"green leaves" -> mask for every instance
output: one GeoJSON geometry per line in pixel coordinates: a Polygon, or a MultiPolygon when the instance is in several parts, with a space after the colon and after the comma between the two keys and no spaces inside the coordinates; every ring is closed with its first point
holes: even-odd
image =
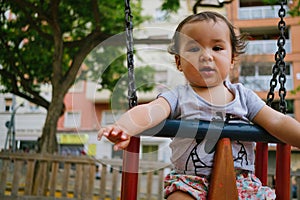
{"type": "MultiPolygon", "coordinates": [[[[43,83],[56,84],[62,84],[65,88],[62,92],[68,91],[67,89],[75,79],[83,58],[96,46],[111,35],[124,31],[124,2],[117,0],[106,1],[94,0],[81,1],[77,0],[70,1],[66,0],[57,1],[43,0],[23,0],[5,1],[1,0],[0,17],[0,65],[1,63],[0,73],[1,77],[0,84],[4,86],[4,92],[11,92],[17,94],[22,93],[22,96],[32,101],[39,92],[39,85],[43,83]]],[[[140,0],[132,2],[132,11],[135,16],[134,22],[137,26],[145,19],[139,15],[142,9],[140,0]]],[[[114,73],[121,69],[125,68],[123,63],[119,63],[114,73]]],[[[112,83],[108,80],[107,85],[112,83]]],[[[34,102],[39,104],[39,100],[34,102]]],[[[57,87],[61,89],[64,87],[57,87]]]]}
{"type": "Polygon", "coordinates": [[[180,1],[178,0],[164,0],[163,4],[162,5],[162,10],[165,10],[169,12],[176,12],[180,7],[180,1]]]}

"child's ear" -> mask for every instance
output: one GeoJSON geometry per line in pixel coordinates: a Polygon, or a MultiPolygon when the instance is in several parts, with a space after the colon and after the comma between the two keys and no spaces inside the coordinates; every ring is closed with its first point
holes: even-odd
{"type": "Polygon", "coordinates": [[[177,68],[179,71],[183,71],[182,70],[180,62],[180,56],[179,55],[175,55],[175,60],[177,68]]]}
{"type": "Polygon", "coordinates": [[[231,62],[230,69],[233,69],[234,67],[234,59],[232,57],[231,62]]]}

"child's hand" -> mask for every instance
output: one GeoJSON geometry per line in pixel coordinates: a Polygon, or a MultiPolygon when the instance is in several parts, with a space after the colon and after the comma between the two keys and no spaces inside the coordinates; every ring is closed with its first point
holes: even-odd
{"type": "Polygon", "coordinates": [[[128,145],[130,141],[130,136],[125,132],[115,125],[111,125],[109,126],[100,128],[100,129],[98,133],[98,140],[101,140],[102,136],[104,136],[109,140],[115,144],[114,146],[114,150],[116,151],[118,150],[125,149],[128,145]]]}

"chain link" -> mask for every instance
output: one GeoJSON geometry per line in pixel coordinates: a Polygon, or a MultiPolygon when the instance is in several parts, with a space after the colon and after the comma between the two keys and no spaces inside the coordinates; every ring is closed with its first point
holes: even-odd
{"type": "Polygon", "coordinates": [[[134,70],[133,45],[133,27],[131,10],[130,5],[130,0],[125,0],[125,13],[126,33],[126,40],[127,54],[127,58],[128,78],[128,98],[129,108],[131,108],[137,105],[137,98],[135,84],[134,70]]]}
{"type": "Polygon", "coordinates": [[[271,80],[270,83],[270,88],[269,92],[267,96],[267,103],[270,107],[274,99],[274,91],[276,87],[278,82],[279,82],[280,86],[279,91],[280,102],[279,103],[279,111],[285,114],[287,111],[287,104],[285,99],[286,95],[286,90],[285,86],[286,80],[285,69],[286,71],[286,65],[284,59],[286,55],[286,51],[285,51],[284,47],[286,40],[285,36],[286,24],[284,20],[285,14],[286,16],[286,11],[284,7],[287,3],[287,0],[279,0],[280,6],[281,6],[278,12],[278,16],[280,17],[280,21],[278,23],[278,28],[280,32],[280,35],[277,42],[278,49],[276,53],[275,54],[275,63],[272,70],[273,75],[271,80]],[[278,76],[278,81],[277,79],[278,76]]]}

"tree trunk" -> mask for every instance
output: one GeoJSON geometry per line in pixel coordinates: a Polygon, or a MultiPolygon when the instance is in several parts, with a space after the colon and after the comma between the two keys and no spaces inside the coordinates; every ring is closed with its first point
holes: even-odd
{"type": "Polygon", "coordinates": [[[43,129],[43,132],[41,137],[39,141],[39,152],[37,153],[48,153],[52,154],[58,151],[58,145],[56,137],[57,125],[58,120],[61,115],[61,112],[63,108],[63,98],[53,98],[48,110],[47,115],[43,129]]]}
{"type": "MultiPolygon", "coordinates": [[[[46,119],[43,130],[42,136],[39,138],[38,143],[39,148],[38,149],[38,153],[47,153],[52,154],[58,151],[58,144],[56,136],[57,124],[58,120],[62,113],[64,96],[65,95],[61,94],[59,95],[53,95],[53,97],[48,110],[46,119]]],[[[48,189],[49,175],[49,170],[51,163],[46,163],[47,167],[46,173],[42,166],[42,162],[37,162],[35,166],[34,178],[33,179],[34,182],[32,190],[35,195],[39,194],[40,195],[46,195],[48,189]],[[38,190],[37,188],[41,188],[41,184],[43,185],[42,189],[38,190]]]]}

